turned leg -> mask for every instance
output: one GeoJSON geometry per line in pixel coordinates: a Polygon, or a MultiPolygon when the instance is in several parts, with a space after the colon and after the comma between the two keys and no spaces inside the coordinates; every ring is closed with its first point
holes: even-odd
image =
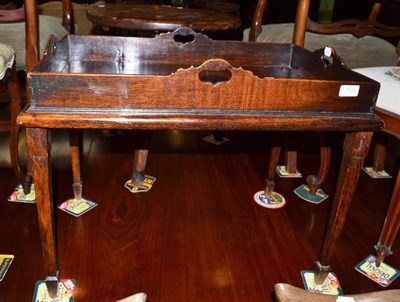
{"type": "Polygon", "coordinates": [[[274,132],[272,135],[272,139],[269,159],[267,175],[266,184],[265,194],[265,198],[270,198],[272,192],[274,188],[275,182],[276,167],[278,163],[281,150],[281,143],[282,141],[280,133],[274,132]]]}
{"type": "Polygon", "coordinates": [[[26,128],[28,148],[28,154],[32,161],[32,169],[35,181],[35,186],[37,209],[40,233],[43,256],[47,277],[46,282],[50,296],[57,297],[57,285],[58,271],[57,264],[56,243],[53,206],[51,192],[51,176],[50,153],[50,132],[48,129],[34,128],[26,128]]]}
{"type": "Polygon", "coordinates": [[[320,154],[320,165],[319,170],[317,176],[313,175],[308,175],[306,181],[312,195],[315,195],[326,179],[330,167],[330,163],[331,151],[329,145],[328,147],[325,140],[325,136],[323,132],[319,132],[320,154]]]}
{"type": "Polygon", "coordinates": [[[344,225],[346,217],[358,180],[363,163],[368,151],[372,136],[372,132],[359,132],[355,133],[347,133],[343,147],[344,150],[338,180],[337,185],[330,215],[321,251],[319,257],[319,261],[316,262],[314,271],[316,284],[321,284],[326,278],[331,269],[329,264],[335,245],[344,225]]]}
{"type": "Polygon", "coordinates": [[[28,195],[30,193],[32,181],[32,177],[23,173],[20,162],[19,155],[18,145],[19,139],[20,129],[16,121],[18,115],[22,109],[22,97],[20,87],[16,70],[14,65],[9,71],[10,72],[10,76],[7,82],[7,88],[9,93],[10,101],[10,156],[12,165],[14,172],[21,183],[25,195],[28,195]]]}
{"type": "Polygon", "coordinates": [[[81,153],[80,145],[80,134],[81,134],[80,130],[74,130],[69,130],[70,145],[71,161],[73,177],[73,185],[74,198],[79,201],[82,197],[82,189],[83,183],[81,177],[80,157],[81,153]]]}
{"type": "Polygon", "coordinates": [[[134,168],[131,180],[134,185],[138,185],[142,184],[145,178],[145,171],[148,154],[148,150],[146,149],[138,149],[136,150],[135,151],[134,164],[134,168]]]}
{"type": "Polygon", "coordinates": [[[386,257],[392,254],[391,247],[395,239],[400,226],[400,170],[399,170],[394,190],[392,196],[390,204],[383,227],[381,231],[380,237],[378,243],[375,247],[377,258],[376,262],[376,266],[379,266],[386,257]]]}

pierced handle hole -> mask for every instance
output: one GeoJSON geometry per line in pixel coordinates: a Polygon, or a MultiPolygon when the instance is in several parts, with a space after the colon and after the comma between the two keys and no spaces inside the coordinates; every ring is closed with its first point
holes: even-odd
{"type": "Polygon", "coordinates": [[[185,44],[194,41],[195,38],[194,35],[190,34],[191,35],[180,35],[178,34],[174,36],[174,41],[176,42],[185,44]]]}
{"type": "Polygon", "coordinates": [[[213,85],[217,85],[221,83],[227,82],[232,78],[232,74],[230,70],[222,70],[218,71],[210,70],[203,70],[199,73],[199,77],[200,81],[212,83],[213,85]]]}

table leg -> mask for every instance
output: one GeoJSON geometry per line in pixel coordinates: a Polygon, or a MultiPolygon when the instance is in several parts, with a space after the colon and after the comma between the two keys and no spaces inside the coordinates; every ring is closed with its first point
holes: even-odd
{"type": "Polygon", "coordinates": [[[56,244],[53,207],[51,192],[51,177],[50,154],[50,132],[48,129],[34,128],[26,128],[28,148],[28,154],[32,161],[32,169],[34,177],[38,217],[43,257],[47,276],[46,283],[51,297],[57,297],[57,283],[58,276],[57,261],[56,244]]]}
{"type": "Polygon", "coordinates": [[[348,210],[355,190],[363,163],[368,152],[373,132],[357,132],[347,134],[344,142],[343,149],[344,150],[336,190],[327,228],[325,233],[324,240],[319,257],[319,261],[316,262],[314,271],[315,275],[314,277],[317,284],[323,283],[331,269],[328,263],[332,255],[337,240],[343,228],[348,210]]]}
{"type": "Polygon", "coordinates": [[[386,257],[392,254],[391,247],[396,237],[398,231],[400,227],[400,170],[399,170],[394,190],[392,196],[390,204],[383,227],[381,231],[380,237],[378,243],[375,247],[377,258],[376,265],[379,266],[386,257]]]}

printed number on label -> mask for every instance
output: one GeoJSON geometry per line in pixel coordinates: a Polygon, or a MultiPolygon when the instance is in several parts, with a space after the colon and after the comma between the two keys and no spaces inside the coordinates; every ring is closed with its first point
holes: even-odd
{"type": "Polygon", "coordinates": [[[360,86],[358,85],[342,85],[340,86],[339,95],[341,97],[357,97],[359,92],[360,86]]]}

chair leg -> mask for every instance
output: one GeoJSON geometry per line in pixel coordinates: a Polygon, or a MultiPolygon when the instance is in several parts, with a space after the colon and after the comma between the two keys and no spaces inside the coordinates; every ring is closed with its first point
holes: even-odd
{"type": "Polygon", "coordinates": [[[373,166],[373,170],[377,172],[380,172],[384,170],[384,166],[386,157],[386,148],[385,144],[382,144],[378,142],[375,143],[374,151],[373,166]]]}
{"type": "Polygon", "coordinates": [[[141,185],[143,182],[145,178],[145,171],[147,160],[148,154],[148,150],[146,149],[139,149],[135,150],[134,164],[134,168],[131,180],[134,185],[141,185]]]}
{"type": "Polygon", "coordinates": [[[81,152],[81,147],[80,149],[81,143],[80,138],[81,134],[80,130],[69,130],[70,146],[71,160],[73,179],[73,187],[74,197],[76,200],[80,200],[82,198],[83,182],[81,178],[81,166],[80,162],[81,152]]]}
{"type": "Polygon", "coordinates": [[[30,193],[32,181],[32,177],[29,175],[22,172],[19,156],[18,145],[19,140],[20,128],[16,121],[18,115],[22,109],[22,98],[17,72],[14,65],[9,71],[10,75],[7,84],[7,88],[9,93],[10,101],[10,153],[11,161],[14,172],[21,183],[23,188],[24,194],[27,195],[30,193]]]}
{"type": "Polygon", "coordinates": [[[294,144],[294,139],[292,139],[293,134],[287,134],[285,137],[285,145],[286,149],[285,154],[285,167],[287,173],[294,174],[297,172],[297,152],[296,148],[294,144]]]}
{"type": "Polygon", "coordinates": [[[212,134],[215,140],[215,141],[220,142],[224,141],[223,140],[223,136],[222,131],[213,131],[212,134]]]}
{"type": "Polygon", "coordinates": [[[281,134],[276,132],[275,131],[272,135],[272,139],[268,167],[266,183],[265,196],[267,198],[271,197],[271,195],[275,185],[275,181],[276,167],[278,163],[280,155],[282,142],[281,134]]]}
{"type": "MultiPolygon", "coordinates": [[[[331,150],[329,146],[328,147],[325,140],[325,136],[323,132],[319,132],[320,154],[320,165],[319,170],[317,176],[313,175],[309,175],[307,178],[307,183],[311,194],[315,195],[318,190],[322,185],[326,179],[330,168],[330,164],[331,150]]],[[[266,181],[266,188],[265,193],[267,197],[273,191],[274,185],[275,167],[277,166],[280,154],[281,148],[282,138],[277,136],[279,135],[274,133],[272,145],[270,153],[270,157],[267,180],[266,181]]],[[[290,173],[295,173],[297,170],[297,151],[293,150],[290,146],[290,142],[287,136],[285,136],[285,146],[286,144],[285,160],[286,172],[294,171],[290,173]]]]}
{"type": "Polygon", "coordinates": [[[328,173],[330,168],[330,164],[331,150],[329,146],[328,147],[325,140],[325,136],[323,132],[319,132],[320,154],[320,165],[319,170],[317,176],[313,175],[309,175],[306,180],[309,188],[312,195],[315,195],[326,179],[328,173]]]}
{"type": "Polygon", "coordinates": [[[392,196],[390,204],[383,227],[381,231],[380,237],[378,243],[375,247],[377,257],[376,264],[378,268],[384,259],[392,254],[391,247],[395,239],[397,234],[400,227],[400,170],[399,170],[394,190],[392,196]]]}
{"type": "MultiPolygon", "coordinates": [[[[146,191],[151,188],[152,184],[148,183],[149,179],[147,179],[147,175],[145,173],[149,151],[147,148],[149,144],[149,134],[145,131],[138,131],[137,145],[134,152],[134,162],[132,175],[130,179],[125,186],[132,192],[143,192],[143,190],[135,190],[144,186],[148,188],[146,191]],[[131,183],[128,185],[129,181],[131,183]]],[[[148,176],[151,178],[156,179],[150,176],[148,176]]]]}
{"type": "Polygon", "coordinates": [[[373,159],[372,167],[374,172],[378,173],[384,171],[386,155],[387,136],[388,137],[386,133],[381,132],[377,132],[374,136],[375,136],[375,141],[373,159]]]}

